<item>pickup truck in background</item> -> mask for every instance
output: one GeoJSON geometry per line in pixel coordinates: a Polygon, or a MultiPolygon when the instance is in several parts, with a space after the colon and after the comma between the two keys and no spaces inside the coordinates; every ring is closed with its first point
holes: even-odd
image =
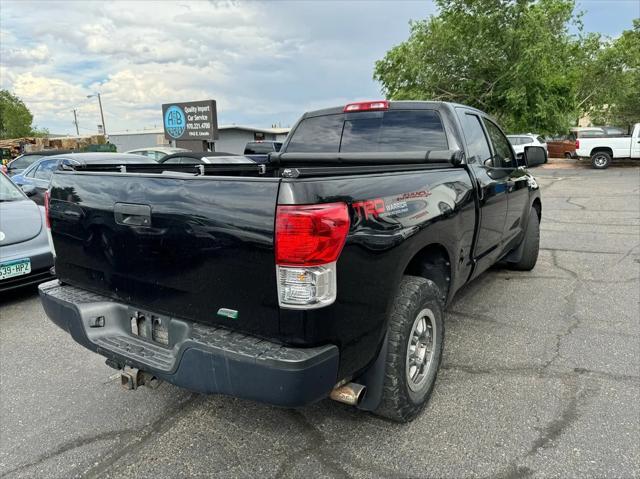
{"type": "Polygon", "coordinates": [[[40,286],[40,294],[47,316],[83,346],[106,357],[108,365],[121,370],[122,385],[131,389],[163,380],[202,393],[220,393],[287,407],[300,407],[328,397],[403,423],[415,418],[427,402],[435,383],[444,345],[444,309],[458,290],[499,260],[512,269],[531,270],[537,262],[542,207],[539,188],[525,165],[544,162],[544,149],[530,146],[518,159],[504,133],[490,117],[476,109],[450,103],[377,101],[354,103],[304,114],[269,164],[239,165],[83,165],[55,173],[46,203],[58,279],[40,286]]]}
{"type": "Polygon", "coordinates": [[[613,159],[640,159],[640,123],[636,123],[633,127],[630,135],[606,135],[590,137],[584,137],[576,139],[576,156],[580,158],[590,159],[593,168],[600,169],[606,169],[611,163],[613,159]]]}

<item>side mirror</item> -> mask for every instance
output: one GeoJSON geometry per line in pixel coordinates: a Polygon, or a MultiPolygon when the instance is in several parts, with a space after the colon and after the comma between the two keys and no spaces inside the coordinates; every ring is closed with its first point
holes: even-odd
{"type": "Polygon", "coordinates": [[[26,184],[21,186],[22,191],[29,197],[31,197],[37,194],[37,189],[34,185],[28,184],[26,184]]]}
{"type": "Polygon", "coordinates": [[[523,156],[524,164],[528,167],[533,167],[542,164],[546,163],[547,160],[546,153],[543,147],[535,146],[528,146],[524,148],[524,152],[523,156]]]}
{"type": "Polygon", "coordinates": [[[460,150],[455,150],[457,151],[454,151],[451,157],[450,161],[453,166],[458,166],[462,164],[465,160],[465,155],[464,151],[460,150]]]}

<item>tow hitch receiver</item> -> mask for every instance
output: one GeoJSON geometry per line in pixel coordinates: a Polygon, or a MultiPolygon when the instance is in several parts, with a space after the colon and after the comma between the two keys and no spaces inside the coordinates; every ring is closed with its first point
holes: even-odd
{"type": "Polygon", "coordinates": [[[121,387],[127,390],[134,390],[144,385],[153,389],[157,389],[162,381],[156,377],[148,373],[135,368],[126,367],[121,370],[121,387]]]}

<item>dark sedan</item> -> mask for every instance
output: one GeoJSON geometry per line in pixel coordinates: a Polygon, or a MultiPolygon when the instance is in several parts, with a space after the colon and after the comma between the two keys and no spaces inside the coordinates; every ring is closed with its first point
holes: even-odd
{"type": "Polygon", "coordinates": [[[53,258],[48,239],[44,209],[31,201],[23,191],[15,185],[11,181],[4,173],[0,173],[0,292],[26,285],[33,284],[45,281],[52,277],[50,270],[53,265],[53,258]]]}
{"type": "Polygon", "coordinates": [[[67,163],[72,165],[85,164],[128,164],[157,163],[154,159],[140,155],[132,154],[108,153],[78,153],[74,154],[64,154],[42,158],[33,164],[20,174],[12,177],[12,181],[17,185],[23,188],[29,185],[33,186],[36,190],[31,198],[39,205],[44,205],[44,192],[48,189],[51,177],[56,169],[62,164],[67,163]]]}

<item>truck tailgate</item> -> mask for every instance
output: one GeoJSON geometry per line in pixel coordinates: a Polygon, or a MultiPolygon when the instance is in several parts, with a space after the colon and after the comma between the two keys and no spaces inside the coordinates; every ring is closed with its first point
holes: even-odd
{"type": "Polygon", "coordinates": [[[221,324],[233,329],[266,336],[278,334],[278,308],[274,254],[274,222],[279,184],[278,178],[224,177],[199,177],[157,174],[96,173],[58,172],[53,176],[49,209],[53,242],[56,253],[56,272],[61,281],[155,312],[200,322],[221,324]]]}

